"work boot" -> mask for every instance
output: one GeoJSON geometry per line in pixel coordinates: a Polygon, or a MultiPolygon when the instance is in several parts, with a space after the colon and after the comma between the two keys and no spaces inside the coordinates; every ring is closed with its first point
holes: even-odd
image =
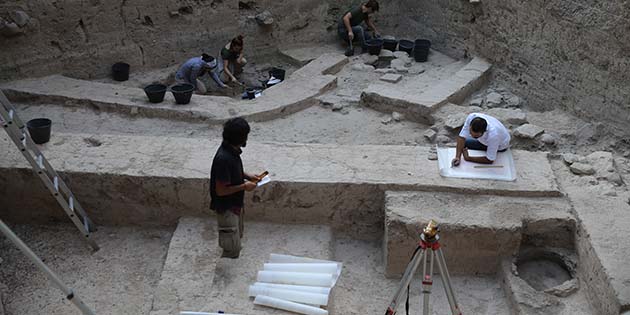
{"type": "Polygon", "coordinates": [[[345,56],[349,57],[354,55],[354,49],[352,47],[348,47],[345,53],[345,56]]]}

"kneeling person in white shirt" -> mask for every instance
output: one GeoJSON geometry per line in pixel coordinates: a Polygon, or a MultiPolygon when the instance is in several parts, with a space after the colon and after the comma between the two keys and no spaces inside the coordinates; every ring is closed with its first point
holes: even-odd
{"type": "Polygon", "coordinates": [[[478,113],[471,113],[467,118],[457,139],[456,157],[452,160],[452,166],[459,166],[462,155],[466,161],[474,162],[484,164],[491,164],[497,159],[497,152],[502,152],[508,149],[510,145],[510,134],[506,127],[497,119],[489,115],[478,113]],[[486,156],[476,157],[468,155],[468,149],[486,151],[486,156]]]}

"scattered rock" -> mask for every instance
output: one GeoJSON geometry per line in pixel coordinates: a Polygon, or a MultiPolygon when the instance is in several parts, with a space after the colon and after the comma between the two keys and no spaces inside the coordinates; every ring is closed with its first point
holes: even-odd
{"type": "Polygon", "coordinates": [[[394,51],[393,54],[395,57],[396,58],[410,58],[409,56],[406,52],[402,51],[394,51]]]}
{"type": "Polygon", "coordinates": [[[395,59],[391,61],[390,67],[400,73],[407,73],[409,70],[406,66],[403,60],[397,59],[395,59]]]}
{"type": "Polygon", "coordinates": [[[393,74],[390,73],[386,74],[381,77],[380,76],[380,80],[391,83],[395,83],[399,82],[402,78],[402,75],[398,74],[393,74]]]}
{"type": "Polygon", "coordinates": [[[614,197],[617,196],[616,190],[615,192],[613,189],[608,189],[603,192],[603,195],[608,196],[614,197]]]}
{"type": "Polygon", "coordinates": [[[576,279],[572,279],[568,281],[566,281],[562,284],[552,288],[548,289],[547,289],[543,292],[550,294],[560,297],[566,297],[572,294],[576,291],[577,291],[579,287],[578,283],[576,279]]]}
{"type": "MultiPolygon", "coordinates": [[[[487,110],[488,114],[496,118],[505,123],[516,125],[521,125],[527,123],[527,117],[526,113],[519,109],[491,108],[493,109],[487,110]]],[[[472,106],[472,101],[471,104],[472,106]]]]}
{"type": "Polygon", "coordinates": [[[381,123],[385,125],[390,124],[393,120],[393,118],[391,117],[387,117],[383,119],[382,118],[381,123]]]}
{"type": "Polygon", "coordinates": [[[438,159],[437,153],[431,152],[427,155],[427,159],[430,160],[434,161],[438,159]]]}
{"type": "Polygon", "coordinates": [[[496,92],[492,92],[487,95],[486,94],[485,103],[488,107],[496,107],[500,106],[503,102],[503,96],[500,94],[496,92]]]}
{"type": "Polygon", "coordinates": [[[595,174],[595,169],[589,164],[579,162],[575,162],[570,165],[570,169],[574,174],[579,175],[591,175],[595,174]]]}
{"type": "Polygon", "coordinates": [[[30,18],[26,12],[19,10],[17,10],[10,13],[10,16],[13,21],[17,26],[22,27],[26,25],[29,22],[30,18]]]}
{"type": "Polygon", "coordinates": [[[450,142],[451,140],[448,136],[442,135],[438,135],[436,139],[436,143],[437,142],[441,144],[445,144],[450,142]]]}
{"type": "Polygon", "coordinates": [[[169,14],[170,17],[176,17],[180,16],[180,15],[179,11],[170,11],[169,14]]]}
{"type": "Polygon", "coordinates": [[[351,66],[352,71],[353,70],[358,71],[370,72],[368,71],[374,71],[375,69],[373,66],[364,64],[362,63],[356,63],[351,66]]]}
{"type": "Polygon", "coordinates": [[[10,37],[19,35],[24,33],[24,30],[19,27],[16,23],[12,22],[5,22],[3,27],[0,30],[2,34],[6,37],[10,37]]]}
{"type": "Polygon", "coordinates": [[[483,105],[483,98],[479,97],[478,97],[469,101],[469,106],[477,106],[479,107],[483,105]]]}
{"type": "Polygon", "coordinates": [[[274,19],[271,13],[267,10],[264,11],[256,15],[255,18],[258,24],[262,26],[268,26],[273,24],[274,23],[274,19]]]}
{"type": "Polygon", "coordinates": [[[530,124],[526,124],[517,128],[514,132],[514,136],[521,138],[528,139],[533,139],[535,138],[544,132],[544,129],[535,125],[530,124]]]}
{"type": "Polygon", "coordinates": [[[414,64],[408,69],[408,73],[411,74],[417,75],[425,72],[425,68],[423,65],[419,64],[414,64]]]}
{"type": "Polygon", "coordinates": [[[332,107],[332,111],[339,111],[343,109],[344,107],[343,105],[339,103],[334,103],[332,107]]]}
{"type": "Polygon", "coordinates": [[[429,130],[425,131],[423,136],[430,142],[432,143],[436,139],[437,133],[437,132],[431,129],[427,129],[429,130]]]}
{"type": "Polygon", "coordinates": [[[465,113],[459,113],[455,114],[449,115],[445,121],[445,127],[450,130],[454,130],[463,126],[468,115],[465,113]]]}
{"type": "Polygon", "coordinates": [[[397,73],[396,70],[389,68],[378,68],[380,69],[376,69],[375,72],[384,74],[391,73],[397,73]]]}
{"type": "Polygon", "coordinates": [[[581,162],[585,159],[584,158],[575,154],[569,153],[564,153],[566,154],[562,154],[563,161],[568,165],[570,165],[577,162],[581,162]]]}
{"type": "Polygon", "coordinates": [[[382,49],[378,57],[378,58],[388,60],[394,59],[395,57],[392,51],[386,49],[382,49]]]}
{"type": "Polygon", "coordinates": [[[392,115],[393,120],[397,122],[401,121],[403,119],[403,115],[397,112],[393,112],[392,115]]]}
{"type": "Polygon", "coordinates": [[[623,185],[623,180],[620,175],[617,171],[612,153],[603,151],[597,151],[592,153],[584,158],[592,165],[595,170],[595,174],[596,178],[602,180],[606,180],[618,186],[623,185]]]}
{"type": "Polygon", "coordinates": [[[139,111],[138,107],[135,107],[135,106],[131,108],[130,113],[132,115],[136,115],[140,112],[139,111]]]}
{"type": "Polygon", "coordinates": [[[363,60],[365,64],[372,65],[373,65],[378,61],[379,57],[374,55],[367,54],[363,54],[362,57],[363,60]]]}
{"type": "Polygon", "coordinates": [[[509,107],[520,107],[522,102],[520,97],[515,95],[512,95],[512,96],[506,99],[506,105],[509,107]]]}
{"type": "Polygon", "coordinates": [[[582,143],[587,142],[591,140],[595,140],[596,138],[597,132],[597,128],[594,124],[586,123],[583,125],[576,131],[575,136],[577,140],[578,143],[582,143]]]}
{"type": "Polygon", "coordinates": [[[552,146],[556,144],[557,143],[557,139],[553,135],[546,133],[545,133],[541,136],[541,140],[544,144],[552,146]]]}

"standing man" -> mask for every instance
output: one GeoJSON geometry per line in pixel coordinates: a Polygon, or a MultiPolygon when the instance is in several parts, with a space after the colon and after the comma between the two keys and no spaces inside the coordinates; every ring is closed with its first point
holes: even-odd
{"type": "MultiPolygon", "coordinates": [[[[375,36],[379,36],[375,26],[371,20],[369,15],[378,11],[379,9],[379,3],[375,0],[370,0],[367,2],[351,9],[344,14],[339,22],[338,31],[339,36],[347,43],[352,42],[356,36],[364,52],[367,51],[366,43],[371,37],[364,29],[361,24],[364,20],[371,31],[373,31],[375,36]]],[[[352,56],[354,53],[353,47],[350,45],[346,51],[345,56],[352,56]]]]}
{"type": "Polygon", "coordinates": [[[451,161],[453,167],[459,166],[462,154],[466,161],[474,162],[484,164],[491,164],[497,159],[497,152],[502,152],[508,149],[510,145],[510,134],[506,127],[497,119],[491,116],[480,113],[471,113],[466,119],[457,139],[457,145],[455,158],[451,161]],[[476,157],[468,155],[468,149],[486,151],[486,156],[480,157],[476,157]]]}
{"type": "Polygon", "coordinates": [[[240,156],[242,152],[241,148],[246,146],[250,127],[245,119],[239,117],[228,120],[224,125],[223,141],[216,153],[211,167],[210,186],[211,201],[210,208],[217,212],[217,217],[219,233],[219,246],[224,250],[221,257],[234,258],[239,258],[241,247],[241,239],[243,235],[243,216],[244,192],[253,190],[257,187],[258,177],[244,172],[240,156]]]}

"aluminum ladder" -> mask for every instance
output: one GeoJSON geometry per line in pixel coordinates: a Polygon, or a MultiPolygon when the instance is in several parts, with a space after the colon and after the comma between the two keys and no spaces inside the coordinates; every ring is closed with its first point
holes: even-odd
{"type": "Polygon", "coordinates": [[[91,238],[91,233],[96,231],[96,227],[86,214],[83,208],[63,180],[53,168],[33,141],[28,133],[22,120],[19,118],[15,109],[2,91],[0,91],[0,122],[11,139],[20,150],[23,155],[30,164],[35,172],[58,202],[74,224],[80,231],[94,251],[98,251],[99,247],[95,241],[91,238]]]}

